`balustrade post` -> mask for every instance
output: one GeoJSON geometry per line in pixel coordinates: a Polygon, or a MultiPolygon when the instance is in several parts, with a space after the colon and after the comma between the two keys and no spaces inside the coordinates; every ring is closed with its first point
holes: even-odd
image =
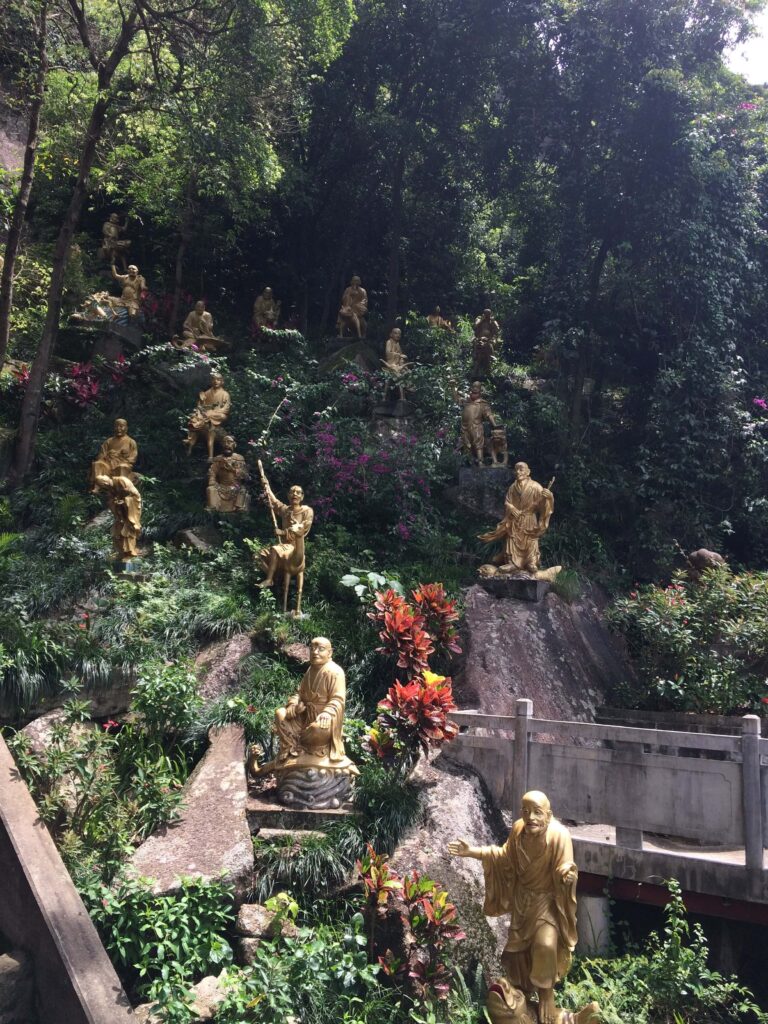
{"type": "Polygon", "coordinates": [[[520,813],[523,795],[528,791],[530,724],[533,712],[533,705],[530,699],[522,698],[516,700],[516,715],[514,725],[513,780],[514,805],[512,809],[516,815],[520,813]]]}

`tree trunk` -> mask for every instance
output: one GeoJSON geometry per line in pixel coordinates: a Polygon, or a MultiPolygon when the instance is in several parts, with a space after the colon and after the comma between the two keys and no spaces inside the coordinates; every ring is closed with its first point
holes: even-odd
{"type": "Polygon", "coordinates": [[[80,158],[78,175],[66,214],[61,226],[54,251],[51,279],[47,296],[47,313],[37,351],[32,364],[22,403],[14,463],[11,469],[10,479],[13,486],[20,484],[31,468],[42,402],[44,384],[58,335],[64,278],[69,251],[80,217],[98,145],[103,131],[110,99],[108,92],[116,70],[127,53],[136,31],[137,13],[135,9],[124,22],[120,34],[108,59],[99,64],[97,98],[92,108],[80,158]]]}
{"type": "Polygon", "coordinates": [[[179,244],[177,250],[175,266],[173,301],[169,321],[169,328],[172,334],[176,331],[182,294],[184,265],[184,259],[187,247],[192,238],[194,219],[194,208],[195,174],[191,173],[188,181],[179,232],[179,244]]]}
{"type": "Polygon", "coordinates": [[[38,65],[29,117],[28,131],[22,173],[17,196],[11,220],[5,251],[4,265],[0,279],[0,369],[4,363],[8,349],[10,333],[10,318],[13,300],[13,284],[16,259],[19,248],[33,181],[39,132],[40,114],[44,98],[48,68],[47,31],[48,0],[42,0],[39,15],[37,42],[38,65]]]}
{"type": "Polygon", "coordinates": [[[386,330],[390,330],[397,319],[400,276],[400,248],[402,237],[403,205],[403,186],[405,166],[405,156],[401,150],[394,159],[392,186],[392,210],[391,214],[387,278],[386,330]]]}

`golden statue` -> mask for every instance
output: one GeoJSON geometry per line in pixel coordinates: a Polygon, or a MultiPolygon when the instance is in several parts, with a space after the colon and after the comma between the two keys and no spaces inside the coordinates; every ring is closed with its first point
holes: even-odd
{"type": "MultiPolygon", "coordinates": [[[[492,1024],[537,1024],[537,1007],[529,1002],[523,992],[512,986],[506,978],[498,978],[490,985],[486,1002],[486,1008],[492,1024]]],[[[557,1009],[555,1015],[555,1024],[598,1024],[601,1018],[599,1004],[592,1002],[577,1012],[557,1009]]]]}
{"type": "Polygon", "coordinates": [[[140,310],[142,294],[146,289],[146,280],[139,274],[137,266],[129,264],[126,274],[119,274],[113,262],[111,269],[112,277],[122,285],[122,292],[120,298],[110,297],[109,304],[113,309],[126,308],[129,317],[137,316],[140,310]]]}
{"type": "Polygon", "coordinates": [[[278,750],[275,759],[259,768],[258,774],[276,773],[278,780],[278,795],[283,802],[315,807],[338,807],[351,793],[351,778],[360,772],[346,755],[342,735],[346,697],[346,683],[344,671],[332,659],[332,645],[326,637],[315,637],[310,644],[310,666],[302,679],[298,692],[288,699],[286,706],[276,710],[273,728],[278,740],[278,750]]]}
{"type": "Polygon", "coordinates": [[[141,530],[142,499],[137,487],[128,476],[116,476],[98,475],[95,481],[99,488],[108,493],[107,504],[113,515],[112,539],[116,557],[119,561],[126,563],[137,557],[137,545],[141,530]]]}
{"type": "Polygon", "coordinates": [[[314,516],[313,508],[303,504],[304,492],[300,486],[295,485],[290,488],[288,494],[289,504],[282,503],[273,493],[264,474],[262,464],[260,460],[258,465],[265,496],[269,504],[277,543],[261,551],[259,556],[266,574],[265,579],[257,585],[264,588],[273,586],[275,574],[279,572],[283,580],[283,612],[288,613],[288,595],[291,578],[295,576],[297,585],[297,597],[295,615],[300,617],[305,568],[305,538],[310,531],[314,516]],[[281,516],[282,526],[278,528],[276,514],[281,516]]]}
{"type": "Polygon", "coordinates": [[[207,390],[200,393],[197,404],[188,421],[188,436],[183,443],[187,446],[189,454],[201,435],[207,440],[208,459],[213,459],[215,439],[223,423],[227,420],[230,410],[230,396],[223,386],[223,377],[218,371],[211,371],[211,386],[207,390]]]}
{"type": "Polygon", "coordinates": [[[128,434],[128,425],[125,419],[119,418],[114,421],[114,432],[113,436],[104,441],[95,460],[92,462],[89,477],[91,493],[97,493],[100,488],[96,481],[99,476],[113,477],[120,476],[132,477],[132,471],[138,455],[137,443],[128,434]]]}
{"type": "Polygon", "coordinates": [[[175,336],[170,342],[176,348],[189,350],[195,348],[208,352],[215,352],[224,347],[228,347],[228,343],[214,335],[214,328],[212,314],[205,309],[205,304],[204,300],[198,300],[185,319],[183,324],[181,337],[175,336]]]}
{"type": "Polygon", "coordinates": [[[281,307],[281,303],[274,298],[271,287],[265,287],[263,292],[258,296],[254,303],[253,312],[253,324],[256,329],[265,328],[275,330],[278,325],[281,307]]]}
{"type": "Polygon", "coordinates": [[[498,573],[511,575],[524,574],[543,580],[553,580],[560,571],[561,565],[541,571],[539,541],[547,531],[554,506],[554,497],[551,488],[554,478],[546,488],[531,478],[529,466],[524,462],[517,462],[514,468],[516,479],[507,492],[505,499],[505,517],[492,531],[479,535],[479,539],[488,542],[503,540],[504,546],[502,552],[494,558],[494,564],[480,567],[480,575],[491,576],[498,573]]]}
{"type": "Polygon", "coordinates": [[[121,226],[118,213],[111,213],[102,227],[102,243],[100,255],[114,265],[119,261],[124,268],[126,265],[126,250],[131,246],[131,241],[120,237],[127,228],[127,223],[121,226]]]}
{"type": "Polygon", "coordinates": [[[361,279],[357,276],[353,276],[348,286],[343,293],[337,320],[337,326],[339,330],[339,336],[343,338],[345,330],[349,329],[358,338],[365,338],[367,329],[366,318],[368,307],[367,291],[361,286],[361,279]]]}
{"type": "MultiPolygon", "coordinates": [[[[487,916],[510,915],[508,936],[501,958],[506,983],[498,986],[510,996],[515,988],[525,996],[538,994],[538,1024],[559,1024],[564,1020],[562,1012],[555,1008],[554,986],[568,972],[576,942],[576,883],[578,874],[569,831],[552,814],[548,798],[542,792],[530,791],[522,797],[522,816],[514,824],[504,846],[473,847],[461,839],[449,843],[448,852],[454,856],[474,858],[482,862],[485,880],[485,898],[483,913],[487,916]]],[[[507,1009],[519,1015],[491,1017],[493,1021],[525,1020],[526,1006],[516,997],[504,1000],[507,1009]]],[[[489,998],[489,1013],[497,1001],[489,998]]]]}
{"type": "Polygon", "coordinates": [[[462,447],[470,462],[480,466],[484,465],[485,436],[484,431],[484,423],[488,422],[493,430],[498,425],[488,402],[482,395],[482,384],[476,380],[471,386],[469,396],[463,405],[461,417],[461,437],[462,447]]]}
{"type": "Polygon", "coordinates": [[[442,317],[440,306],[436,306],[431,314],[427,315],[427,320],[428,326],[434,329],[440,329],[453,332],[453,327],[450,321],[447,320],[442,317]]]}
{"type": "Polygon", "coordinates": [[[473,378],[490,376],[492,358],[494,354],[496,341],[500,333],[500,326],[493,316],[491,310],[487,308],[476,319],[473,326],[474,335],[473,350],[473,362],[471,374],[473,378]]]}
{"type": "Polygon", "coordinates": [[[408,365],[407,356],[403,351],[400,344],[402,333],[400,329],[396,327],[391,330],[385,345],[385,357],[382,361],[383,365],[389,372],[393,379],[392,383],[397,390],[400,400],[405,400],[405,389],[403,383],[403,377],[408,365]]]}
{"type": "Polygon", "coordinates": [[[236,440],[230,435],[223,437],[222,446],[225,452],[215,457],[210,465],[206,495],[206,507],[211,510],[225,513],[248,510],[251,498],[243,485],[248,478],[247,466],[242,455],[236,453],[236,440]]]}

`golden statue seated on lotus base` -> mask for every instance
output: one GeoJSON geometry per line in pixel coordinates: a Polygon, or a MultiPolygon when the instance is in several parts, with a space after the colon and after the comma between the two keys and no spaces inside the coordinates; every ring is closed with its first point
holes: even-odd
{"type": "Polygon", "coordinates": [[[345,753],[342,734],[346,696],[346,683],[344,670],[332,660],[332,645],[326,637],[316,637],[310,643],[310,666],[302,679],[298,692],[287,701],[286,706],[276,711],[273,730],[278,739],[278,750],[275,759],[259,767],[254,774],[264,776],[273,773],[277,780],[277,796],[282,804],[299,808],[324,809],[341,807],[351,796],[354,778],[360,772],[345,753]]]}

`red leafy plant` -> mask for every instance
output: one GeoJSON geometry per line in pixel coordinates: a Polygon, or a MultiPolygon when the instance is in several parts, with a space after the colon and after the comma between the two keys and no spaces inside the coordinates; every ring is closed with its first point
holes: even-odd
{"type": "Polygon", "coordinates": [[[365,852],[355,865],[358,876],[363,882],[366,894],[366,918],[368,930],[369,960],[373,960],[375,948],[375,939],[377,922],[385,917],[394,892],[402,888],[402,882],[397,874],[390,868],[385,855],[376,853],[372,845],[368,843],[365,852]]]}
{"type": "Polygon", "coordinates": [[[379,634],[382,645],[376,651],[395,657],[397,667],[404,670],[408,679],[416,677],[429,669],[429,657],[436,653],[461,653],[455,625],[459,617],[455,601],[448,598],[441,583],[421,584],[412,592],[415,606],[391,589],[375,594],[374,610],[367,616],[381,627],[379,634]]]}
{"type": "Polygon", "coordinates": [[[456,709],[452,692],[452,679],[438,675],[426,669],[419,677],[405,684],[396,681],[378,707],[379,715],[369,737],[369,744],[374,753],[384,762],[407,771],[415,764],[422,751],[426,756],[431,748],[435,749],[454,738],[458,731],[458,726],[449,720],[448,715],[456,709]]]}

